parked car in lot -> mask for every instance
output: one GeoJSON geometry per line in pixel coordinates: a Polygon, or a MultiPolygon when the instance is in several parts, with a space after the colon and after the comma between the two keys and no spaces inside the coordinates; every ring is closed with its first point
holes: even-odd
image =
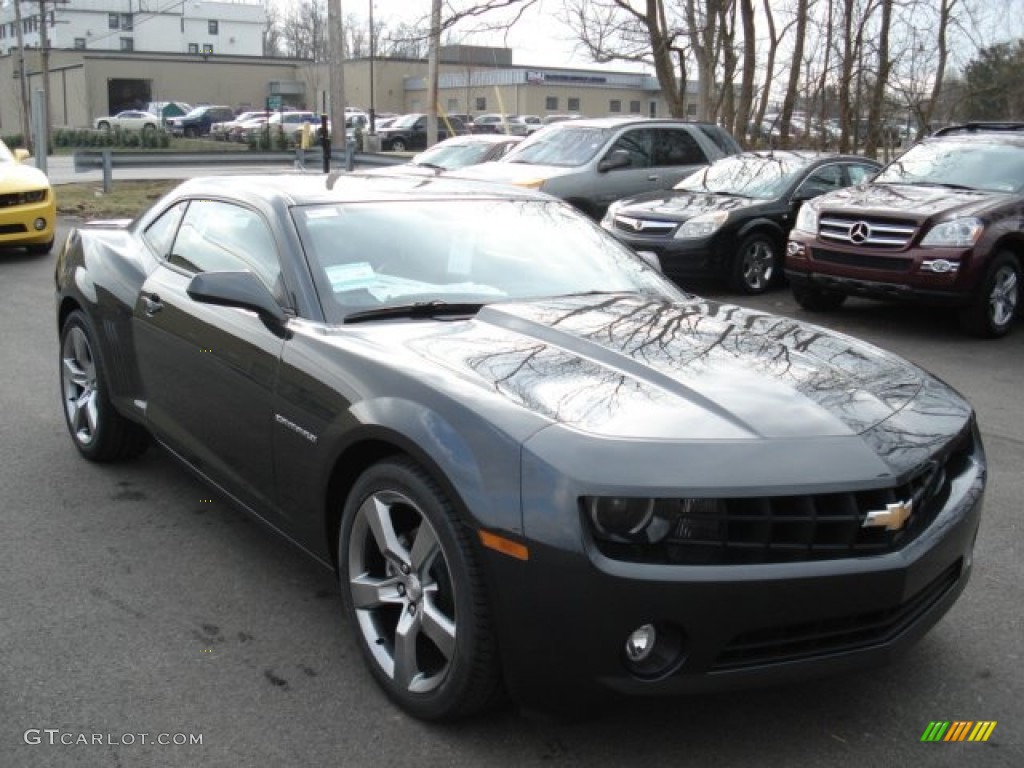
{"type": "Polygon", "coordinates": [[[528,134],[528,126],[516,116],[512,116],[500,114],[485,114],[474,117],[471,130],[476,134],[500,133],[502,134],[524,136],[528,134]]]}
{"type": "Polygon", "coordinates": [[[225,141],[230,140],[232,132],[237,128],[250,121],[260,119],[264,120],[268,119],[271,113],[266,111],[247,111],[239,114],[228,121],[213,123],[210,129],[210,136],[215,139],[225,141]]]}
{"type": "Polygon", "coordinates": [[[951,307],[958,312],[962,326],[972,334],[994,338],[1009,333],[1020,310],[1024,269],[1024,123],[971,123],[940,130],[893,161],[868,185],[826,195],[802,207],[789,241],[785,268],[797,302],[810,311],[837,309],[849,295],[951,307]]]}
{"type": "Polygon", "coordinates": [[[56,220],[56,205],[54,192],[45,173],[26,163],[30,156],[26,149],[16,149],[12,152],[4,142],[0,140],[0,250],[15,247],[22,247],[34,254],[44,254],[50,252],[53,244],[56,220]]]}
{"type": "Polygon", "coordinates": [[[271,142],[275,141],[279,133],[283,132],[289,144],[296,144],[300,138],[304,123],[308,124],[314,129],[320,126],[320,115],[315,112],[303,110],[291,110],[280,112],[275,112],[264,122],[253,125],[246,126],[244,140],[248,141],[269,134],[271,142]]]}
{"type": "Polygon", "coordinates": [[[776,151],[741,154],[724,158],[682,180],[669,191],[648,193],[612,203],[601,224],[618,238],[635,249],[657,253],[664,273],[676,281],[692,277],[711,276],[727,279],[734,290],[756,295],[781,282],[787,237],[801,204],[823,193],[866,181],[881,168],[881,163],[861,157],[802,151],[776,151]]]}
{"type": "Polygon", "coordinates": [[[166,121],[167,129],[173,135],[194,138],[208,135],[214,123],[231,121],[234,117],[234,111],[228,106],[201,106],[195,108],[186,115],[170,118],[166,121]]]}
{"type": "Polygon", "coordinates": [[[126,110],[111,116],[101,117],[94,119],[94,127],[101,130],[107,130],[118,129],[128,131],[154,131],[161,128],[160,118],[146,111],[126,110]]]}
{"type": "Polygon", "coordinates": [[[440,171],[455,170],[480,163],[498,159],[506,154],[521,141],[522,137],[497,134],[455,136],[437,143],[432,147],[414,156],[409,163],[396,166],[389,166],[379,169],[381,173],[420,171],[427,174],[434,174],[440,171]]]}
{"type": "MultiPolygon", "coordinates": [[[[392,151],[422,150],[427,148],[427,114],[414,113],[401,116],[388,126],[378,130],[382,151],[392,151]]],[[[456,118],[450,117],[446,119],[438,118],[438,141],[443,140],[455,135],[465,135],[468,131],[463,123],[456,118]]]]}
{"type": "Polygon", "coordinates": [[[503,182],[541,190],[566,200],[595,219],[600,219],[612,201],[646,192],[669,188],[694,171],[720,158],[741,152],[740,147],[725,130],[715,124],[666,119],[626,118],[604,118],[566,121],[554,124],[529,137],[498,162],[481,164],[458,172],[460,176],[503,182]]]}
{"type": "Polygon", "coordinates": [[[201,178],[185,182],[130,225],[82,226],[69,234],[55,267],[60,392],[71,442],[87,460],[129,459],[153,439],[231,498],[338,574],[349,633],[374,678],[397,705],[418,718],[450,720],[488,708],[507,693],[531,707],[592,703],[610,692],[648,696],[777,683],[880,664],[909,648],[950,608],[970,578],[986,480],[985,456],[971,407],[957,393],[918,367],[842,333],[685,294],[638,256],[562,201],[521,189],[420,176],[315,175],[201,178]]]}

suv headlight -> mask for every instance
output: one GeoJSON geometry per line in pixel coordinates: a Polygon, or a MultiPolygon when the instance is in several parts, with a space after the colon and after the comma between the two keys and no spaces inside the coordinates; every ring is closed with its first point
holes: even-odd
{"type": "Polygon", "coordinates": [[[614,217],[623,206],[621,201],[614,201],[608,207],[604,216],[601,221],[601,226],[607,229],[611,229],[613,227],[614,217]]]}
{"type": "Polygon", "coordinates": [[[819,221],[818,209],[809,203],[805,203],[799,209],[794,226],[794,229],[814,235],[818,234],[817,233],[819,221]]]}
{"type": "Polygon", "coordinates": [[[931,229],[921,242],[921,246],[928,247],[972,247],[980,237],[984,227],[980,219],[971,217],[956,219],[938,224],[931,229]]]}
{"type": "Polygon", "coordinates": [[[684,222],[677,230],[674,239],[690,239],[707,237],[723,226],[728,219],[729,213],[721,211],[717,211],[696,216],[684,222]]]}

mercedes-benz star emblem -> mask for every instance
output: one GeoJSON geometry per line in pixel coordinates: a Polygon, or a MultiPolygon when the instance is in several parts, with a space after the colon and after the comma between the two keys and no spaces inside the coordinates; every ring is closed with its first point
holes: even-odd
{"type": "Polygon", "coordinates": [[[871,228],[866,222],[858,221],[850,226],[848,237],[851,242],[859,244],[864,242],[870,238],[871,234],[871,228]]]}

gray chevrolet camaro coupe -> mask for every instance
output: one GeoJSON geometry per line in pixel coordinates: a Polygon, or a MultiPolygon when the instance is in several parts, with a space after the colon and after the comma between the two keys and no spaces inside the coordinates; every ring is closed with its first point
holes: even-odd
{"type": "Polygon", "coordinates": [[[374,678],[400,707],[418,718],[448,720],[480,711],[510,695],[528,707],[564,708],[605,693],[646,694],[697,692],[784,681],[882,663],[919,638],[951,605],[968,582],[987,469],[971,406],[940,380],[892,355],[839,333],[682,293],[649,264],[567,205],[540,193],[447,179],[312,175],[196,179],[182,184],[132,224],[102,223],[73,230],[57,258],[56,291],[63,404],[72,441],[88,460],[130,459],[154,439],[216,487],[338,574],[348,619],[374,678]]]}

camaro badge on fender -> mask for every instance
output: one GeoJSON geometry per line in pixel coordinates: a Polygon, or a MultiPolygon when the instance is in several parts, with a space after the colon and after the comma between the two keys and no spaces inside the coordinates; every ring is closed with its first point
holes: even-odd
{"type": "Polygon", "coordinates": [[[887,504],[885,510],[873,510],[868,512],[861,527],[884,527],[888,530],[895,531],[902,529],[912,514],[913,500],[887,504]]]}

